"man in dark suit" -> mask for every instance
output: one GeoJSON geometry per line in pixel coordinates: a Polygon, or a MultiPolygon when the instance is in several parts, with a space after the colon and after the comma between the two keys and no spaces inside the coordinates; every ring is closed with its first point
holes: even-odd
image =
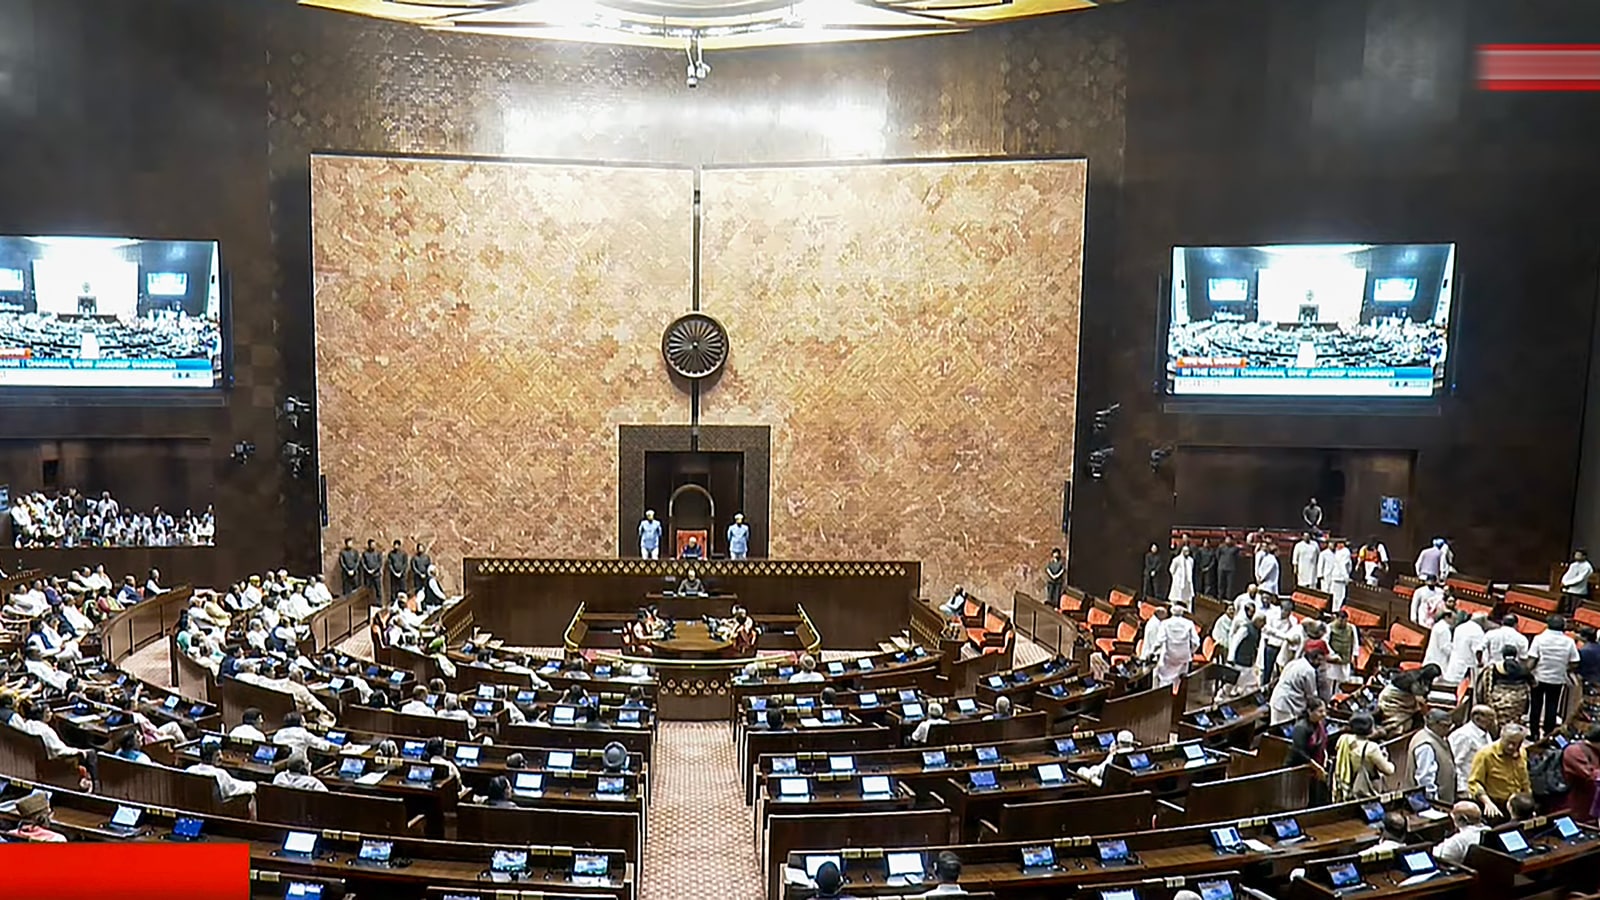
{"type": "Polygon", "coordinates": [[[426,551],[425,545],[419,541],[416,546],[416,550],[410,561],[410,568],[413,593],[422,593],[427,585],[431,560],[426,551]]]}
{"type": "Polygon", "coordinates": [[[376,598],[382,599],[383,595],[380,577],[383,564],[383,554],[377,549],[375,540],[369,539],[361,556],[361,563],[362,585],[372,589],[376,598]]]}
{"type": "Polygon", "coordinates": [[[1217,550],[1215,567],[1216,571],[1215,586],[1216,592],[1211,595],[1227,601],[1235,597],[1235,572],[1238,566],[1239,548],[1233,541],[1231,535],[1225,534],[1222,544],[1217,550]]]}
{"type": "Polygon", "coordinates": [[[339,560],[341,580],[341,596],[354,592],[360,585],[360,577],[361,560],[360,555],[353,546],[353,538],[347,537],[339,556],[339,560]]]}
{"type": "Polygon", "coordinates": [[[1197,553],[1197,562],[1196,567],[1198,572],[1199,592],[1207,596],[1217,597],[1217,549],[1213,547],[1210,538],[1204,538],[1197,553]]]}
{"type": "Polygon", "coordinates": [[[406,591],[406,578],[409,567],[409,559],[403,548],[400,540],[394,540],[392,549],[387,556],[387,579],[389,591],[388,597],[391,599],[406,591]]]}

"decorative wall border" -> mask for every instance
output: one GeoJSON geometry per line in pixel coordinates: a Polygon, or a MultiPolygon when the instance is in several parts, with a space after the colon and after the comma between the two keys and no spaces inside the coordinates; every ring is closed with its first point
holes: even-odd
{"type": "Polygon", "coordinates": [[[681,575],[691,567],[704,576],[744,575],[749,576],[903,578],[913,574],[918,563],[905,561],[810,561],[755,559],[738,561],[728,560],[648,560],[636,558],[566,559],[531,559],[469,558],[465,561],[467,573],[478,575],[522,574],[529,575],[577,575],[610,576],[620,575],[660,577],[681,575]]]}

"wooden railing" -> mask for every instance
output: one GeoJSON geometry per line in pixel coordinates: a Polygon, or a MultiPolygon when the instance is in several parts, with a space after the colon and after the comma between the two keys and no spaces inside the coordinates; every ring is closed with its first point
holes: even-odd
{"type": "Polygon", "coordinates": [[[1055,655],[1073,658],[1078,632],[1077,623],[1061,612],[1050,607],[1043,602],[1022,591],[1016,591],[1014,595],[1014,605],[1012,619],[1015,629],[1039,646],[1055,655]]]}
{"type": "Polygon", "coordinates": [[[349,637],[359,628],[365,627],[369,619],[369,611],[375,601],[375,595],[370,587],[362,587],[356,591],[336,599],[330,604],[312,615],[307,623],[316,649],[325,652],[349,637]]]}
{"type": "Polygon", "coordinates": [[[103,622],[99,629],[102,640],[102,654],[112,665],[118,665],[130,655],[167,634],[175,627],[181,612],[188,607],[193,594],[192,586],[182,584],[152,598],[139,602],[103,622]]]}
{"type": "Polygon", "coordinates": [[[583,621],[583,614],[586,607],[586,603],[580,602],[572,617],[571,621],[565,630],[563,638],[564,646],[568,654],[577,654],[581,649],[583,640],[587,633],[587,626],[583,621]]]}
{"type": "Polygon", "coordinates": [[[796,635],[801,641],[804,651],[809,654],[815,655],[819,653],[823,642],[820,634],[806,611],[802,605],[797,604],[796,608],[802,623],[796,628],[796,635]]]}

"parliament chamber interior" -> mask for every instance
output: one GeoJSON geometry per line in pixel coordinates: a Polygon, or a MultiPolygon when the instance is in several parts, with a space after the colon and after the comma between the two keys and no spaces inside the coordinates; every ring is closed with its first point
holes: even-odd
{"type": "Polygon", "coordinates": [[[1600,585],[1585,548],[1600,545],[1600,327],[1593,209],[1600,207],[1600,11],[1564,0],[1012,0],[1002,3],[541,0],[0,0],[0,183],[0,897],[312,900],[791,900],[960,896],[1006,900],[1595,900],[1600,897],[1600,585]]]}

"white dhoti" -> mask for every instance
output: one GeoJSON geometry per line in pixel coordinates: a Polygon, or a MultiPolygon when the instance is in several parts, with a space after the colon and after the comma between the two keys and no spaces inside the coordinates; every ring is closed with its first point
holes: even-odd
{"type": "Polygon", "coordinates": [[[1170,653],[1163,653],[1154,675],[1155,687],[1161,687],[1170,686],[1178,681],[1188,670],[1192,657],[1187,653],[1179,655],[1170,653]]]}
{"type": "Polygon", "coordinates": [[[1338,612],[1344,604],[1347,596],[1348,588],[1348,581],[1333,581],[1330,586],[1329,592],[1332,596],[1330,607],[1331,611],[1338,612]]]}

